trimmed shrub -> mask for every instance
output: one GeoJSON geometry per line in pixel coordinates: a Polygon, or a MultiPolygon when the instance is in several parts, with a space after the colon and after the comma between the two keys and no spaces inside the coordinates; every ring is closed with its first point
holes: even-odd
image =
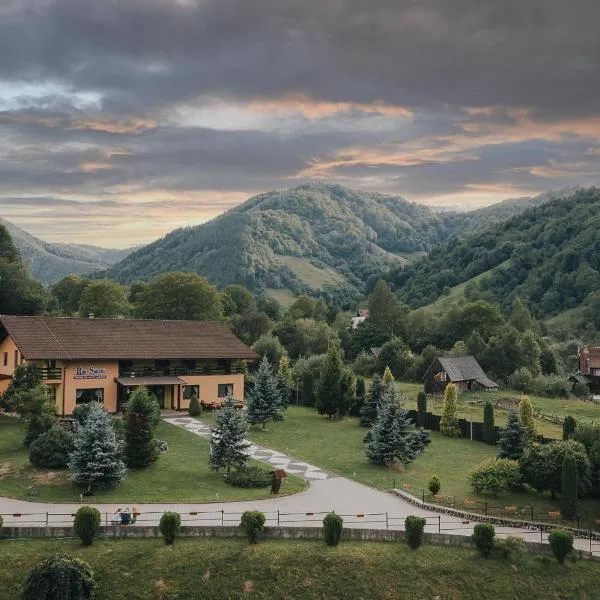
{"type": "Polygon", "coordinates": [[[34,440],[29,447],[29,460],[34,466],[52,469],[66,468],[69,456],[73,449],[74,445],[74,439],[72,434],[66,430],[58,426],[54,426],[34,440]]]}
{"type": "Polygon", "coordinates": [[[493,525],[486,523],[480,523],[475,525],[472,537],[472,541],[482,557],[487,558],[490,554],[494,546],[495,529],[493,525]]]}
{"type": "Polygon", "coordinates": [[[484,405],[483,430],[483,440],[486,444],[491,445],[496,445],[497,440],[496,435],[494,417],[494,409],[492,403],[487,400],[484,405]]]}
{"type": "Polygon", "coordinates": [[[200,416],[202,412],[202,408],[199,401],[198,397],[195,393],[190,400],[188,411],[188,414],[192,417],[200,416]]]}
{"type": "Polygon", "coordinates": [[[502,558],[511,560],[517,557],[523,552],[525,545],[524,541],[522,538],[515,536],[507,536],[506,538],[495,541],[493,550],[494,554],[502,558]]]}
{"type": "Polygon", "coordinates": [[[574,417],[567,415],[563,422],[563,441],[570,439],[574,433],[576,428],[576,421],[574,417]]]}
{"type": "Polygon", "coordinates": [[[159,529],[164,538],[165,544],[172,545],[179,534],[181,525],[181,518],[179,513],[170,511],[165,511],[161,517],[159,524],[159,529]]]}
{"type": "Polygon", "coordinates": [[[26,436],[24,441],[25,445],[29,447],[34,441],[44,433],[50,430],[54,424],[54,418],[50,415],[45,413],[33,415],[28,423],[26,436]]]}
{"type": "Polygon", "coordinates": [[[417,398],[417,427],[425,427],[426,414],[427,410],[427,397],[424,391],[419,391],[417,398]]]}
{"type": "Polygon", "coordinates": [[[570,453],[566,453],[563,460],[561,475],[561,490],[560,507],[561,515],[566,519],[574,519],[578,513],[578,470],[576,458],[570,453]]]}
{"type": "Polygon", "coordinates": [[[411,515],[406,517],[405,522],[405,530],[406,540],[409,546],[413,549],[417,549],[422,545],[424,529],[426,524],[426,519],[421,517],[411,515]]]}
{"type": "Polygon", "coordinates": [[[271,472],[259,467],[253,466],[231,471],[225,475],[225,482],[235,487],[246,488],[260,488],[270,486],[272,481],[272,476],[271,472]]]}
{"type": "Polygon", "coordinates": [[[259,537],[264,528],[265,520],[265,514],[259,511],[245,511],[242,515],[240,525],[244,530],[248,538],[250,544],[254,544],[258,543],[259,537]]]}
{"type": "Polygon", "coordinates": [[[1,515],[0,516],[0,535],[2,531],[3,522],[3,519],[1,515]]]}
{"type": "Polygon", "coordinates": [[[91,600],[97,587],[91,567],[85,562],[79,559],[62,554],[58,554],[43,561],[30,572],[26,582],[22,598],[26,600],[51,600],[64,599],[91,600]]]}
{"type": "Polygon", "coordinates": [[[96,508],[84,506],[77,510],[74,521],[74,532],[81,540],[84,546],[88,546],[92,544],[96,534],[98,532],[101,522],[101,514],[96,508]]]}
{"type": "Polygon", "coordinates": [[[462,437],[462,433],[460,429],[456,415],[456,406],[458,399],[457,387],[453,383],[449,383],[446,387],[444,393],[444,399],[442,412],[442,416],[440,422],[440,433],[445,436],[453,438],[462,437]]]}
{"type": "Polygon", "coordinates": [[[563,564],[565,559],[573,550],[573,535],[570,531],[563,529],[552,529],[549,534],[549,542],[553,554],[560,564],[563,564]]]}
{"type": "Polygon", "coordinates": [[[340,516],[332,512],[327,514],[323,520],[324,532],[324,537],[325,541],[328,546],[337,546],[340,542],[343,526],[343,518],[340,516]]]}
{"type": "Polygon", "coordinates": [[[436,475],[435,474],[431,476],[428,486],[428,488],[430,492],[434,496],[438,494],[441,488],[441,483],[440,478],[436,475]]]}
{"type": "Polygon", "coordinates": [[[486,493],[496,497],[501,490],[516,490],[520,488],[522,479],[519,462],[507,459],[493,459],[483,462],[472,470],[469,475],[473,491],[478,494],[486,493]]]}

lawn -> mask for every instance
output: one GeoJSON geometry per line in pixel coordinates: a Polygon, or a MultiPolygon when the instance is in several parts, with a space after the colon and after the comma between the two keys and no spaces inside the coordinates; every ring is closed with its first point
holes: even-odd
{"type": "MultiPolygon", "coordinates": [[[[269,497],[269,489],[246,489],[233,487],[225,483],[221,475],[210,470],[208,466],[209,441],[191,433],[161,421],[157,431],[157,438],[168,442],[169,452],[163,455],[152,465],[146,469],[130,471],[126,480],[116,488],[98,491],[94,497],[94,502],[206,502],[255,499],[269,497]]],[[[24,435],[24,426],[14,419],[0,415],[0,495],[31,500],[61,502],[78,501],[80,490],[70,482],[68,470],[52,470],[32,468],[28,458],[28,453],[22,442],[24,435]]],[[[305,481],[296,477],[288,477],[282,485],[281,494],[294,493],[305,488],[305,481]]]]}
{"type": "MultiPolygon", "coordinates": [[[[286,419],[282,422],[268,424],[266,431],[257,426],[251,426],[249,434],[250,439],[262,445],[279,450],[320,467],[327,471],[345,476],[382,490],[389,490],[396,487],[421,497],[433,473],[441,478],[442,486],[440,502],[468,510],[485,511],[485,501],[489,513],[506,514],[505,507],[516,506],[522,518],[531,519],[531,506],[534,506],[534,519],[546,521],[550,518],[548,513],[558,511],[558,502],[547,495],[533,491],[517,493],[506,492],[495,498],[474,495],[471,490],[468,477],[469,472],[482,461],[493,458],[497,455],[497,448],[463,438],[451,439],[443,436],[437,432],[431,432],[432,442],[420,456],[403,472],[394,472],[385,467],[374,465],[367,461],[362,440],[368,429],[360,427],[354,418],[332,421],[310,408],[291,405],[286,412],[286,419]],[[475,508],[468,505],[471,501],[481,501],[475,508]]],[[[600,515],[600,508],[596,500],[585,499],[581,501],[582,525],[592,525],[600,515]]],[[[203,413],[202,419],[213,423],[216,412],[203,413]]]]}
{"type": "Polygon", "coordinates": [[[342,542],[337,548],[329,548],[320,540],[269,540],[251,547],[245,540],[229,538],[196,539],[179,539],[174,546],[167,546],[159,539],[98,540],[90,547],[83,547],[73,540],[59,539],[18,540],[0,543],[0,598],[19,598],[28,572],[38,562],[59,551],[89,561],[99,585],[96,600],[172,600],[244,598],[311,600],[405,599],[474,600],[588,599],[597,598],[600,565],[593,561],[567,562],[563,567],[550,557],[524,553],[509,563],[506,559],[481,559],[474,550],[426,545],[415,551],[398,542],[342,542]]]}

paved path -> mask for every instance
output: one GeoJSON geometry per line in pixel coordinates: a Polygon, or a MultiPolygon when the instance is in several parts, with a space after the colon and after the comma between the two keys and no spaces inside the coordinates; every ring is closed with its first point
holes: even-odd
{"type": "MultiPolygon", "coordinates": [[[[282,468],[287,472],[298,476],[310,481],[322,480],[326,479],[330,476],[318,467],[288,456],[278,451],[272,450],[258,445],[248,440],[250,446],[248,454],[250,458],[265,462],[278,468],[282,468]]],[[[164,421],[185,429],[203,437],[210,437],[211,426],[205,422],[189,417],[163,417],[164,421]]]]}

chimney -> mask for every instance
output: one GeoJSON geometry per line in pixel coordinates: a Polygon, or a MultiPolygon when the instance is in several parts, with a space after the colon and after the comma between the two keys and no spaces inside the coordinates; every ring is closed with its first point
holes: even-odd
{"type": "Polygon", "coordinates": [[[89,312],[91,313],[88,314],[88,318],[90,319],[94,319],[95,317],[94,313],[89,312]]]}

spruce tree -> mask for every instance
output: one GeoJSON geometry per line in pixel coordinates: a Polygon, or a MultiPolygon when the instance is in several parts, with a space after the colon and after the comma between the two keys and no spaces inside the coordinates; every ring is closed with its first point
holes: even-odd
{"type": "Polygon", "coordinates": [[[499,458],[508,458],[514,460],[518,460],[522,455],[524,451],[526,443],[525,433],[525,429],[519,420],[516,410],[510,410],[508,416],[507,426],[501,430],[499,438],[499,458]]]}
{"type": "Polygon", "coordinates": [[[247,418],[249,423],[254,424],[261,424],[263,429],[268,421],[279,421],[283,420],[283,408],[281,394],[281,388],[278,383],[271,370],[271,366],[267,358],[263,357],[258,368],[251,391],[248,395],[247,402],[247,418]]]}
{"type": "Polygon", "coordinates": [[[578,470],[577,461],[571,452],[567,452],[564,457],[562,465],[561,480],[561,492],[560,507],[561,515],[566,519],[573,519],[577,517],[578,511],[578,470]]]}
{"type": "Polygon", "coordinates": [[[461,437],[462,433],[460,429],[456,415],[457,393],[457,388],[453,383],[449,383],[446,387],[444,394],[443,410],[440,422],[440,432],[447,437],[461,437]]]}
{"type": "Polygon", "coordinates": [[[426,393],[422,391],[418,393],[417,402],[417,427],[425,427],[427,408],[427,398],[426,393]]]}
{"type": "Polygon", "coordinates": [[[127,401],[124,418],[125,424],[125,441],[124,454],[125,462],[129,468],[142,468],[149,465],[157,458],[156,445],[154,438],[154,427],[152,419],[155,409],[156,398],[150,394],[146,387],[140,386],[133,391],[127,401]]]}
{"type": "Polygon", "coordinates": [[[487,444],[492,445],[496,445],[496,437],[494,417],[494,409],[492,404],[490,401],[486,401],[484,405],[483,430],[483,441],[487,444]]]}
{"type": "Polygon", "coordinates": [[[247,453],[250,444],[245,440],[248,427],[246,419],[242,412],[235,409],[235,400],[232,396],[228,396],[216,416],[216,424],[211,430],[209,464],[211,469],[215,470],[226,469],[228,473],[232,467],[243,468],[248,460],[247,453]]]}
{"type": "Polygon", "coordinates": [[[111,416],[97,403],[92,403],[89,413],[84,425],[75,424],[74,451],[70,454],[68,465],[71,471],[72,480],[79,485],[88,487],[90,493],[96,487],[114,485],[125,479],[127,470],[121,458],[121,451],[120,444],[113,428],[111,416]]]}
{"type": "Polygon", "coordinates": [[[373,379],[360,414],[360,425],[364,427],[371,427],[375,421],[377,415],[377,411],[385,388],[381,379],[378,375],[374,375],[373,379]]]}
{"type": "Polygon", "coordinates": [[[533,408],[529,399],[527,396],[522,396],[518,406],[519,418],[525,430],[525,438],[528,445],[532,444],[535,438],[536,433],[535,428],[535,423],[533,413],[533,408]]]}
{"type": "Polygon", "coordinates": [[[394,462],[399,462],[404,465],[413,461],[429,441],[429,435],[422,430],[418,430],[408,416],[408,412],[402,408],[396,396],[393,386],[388,386],[383,394],[375,423],[372,428],[366,448],[367,457],[373,464],[388,465],[394,462]]]}

